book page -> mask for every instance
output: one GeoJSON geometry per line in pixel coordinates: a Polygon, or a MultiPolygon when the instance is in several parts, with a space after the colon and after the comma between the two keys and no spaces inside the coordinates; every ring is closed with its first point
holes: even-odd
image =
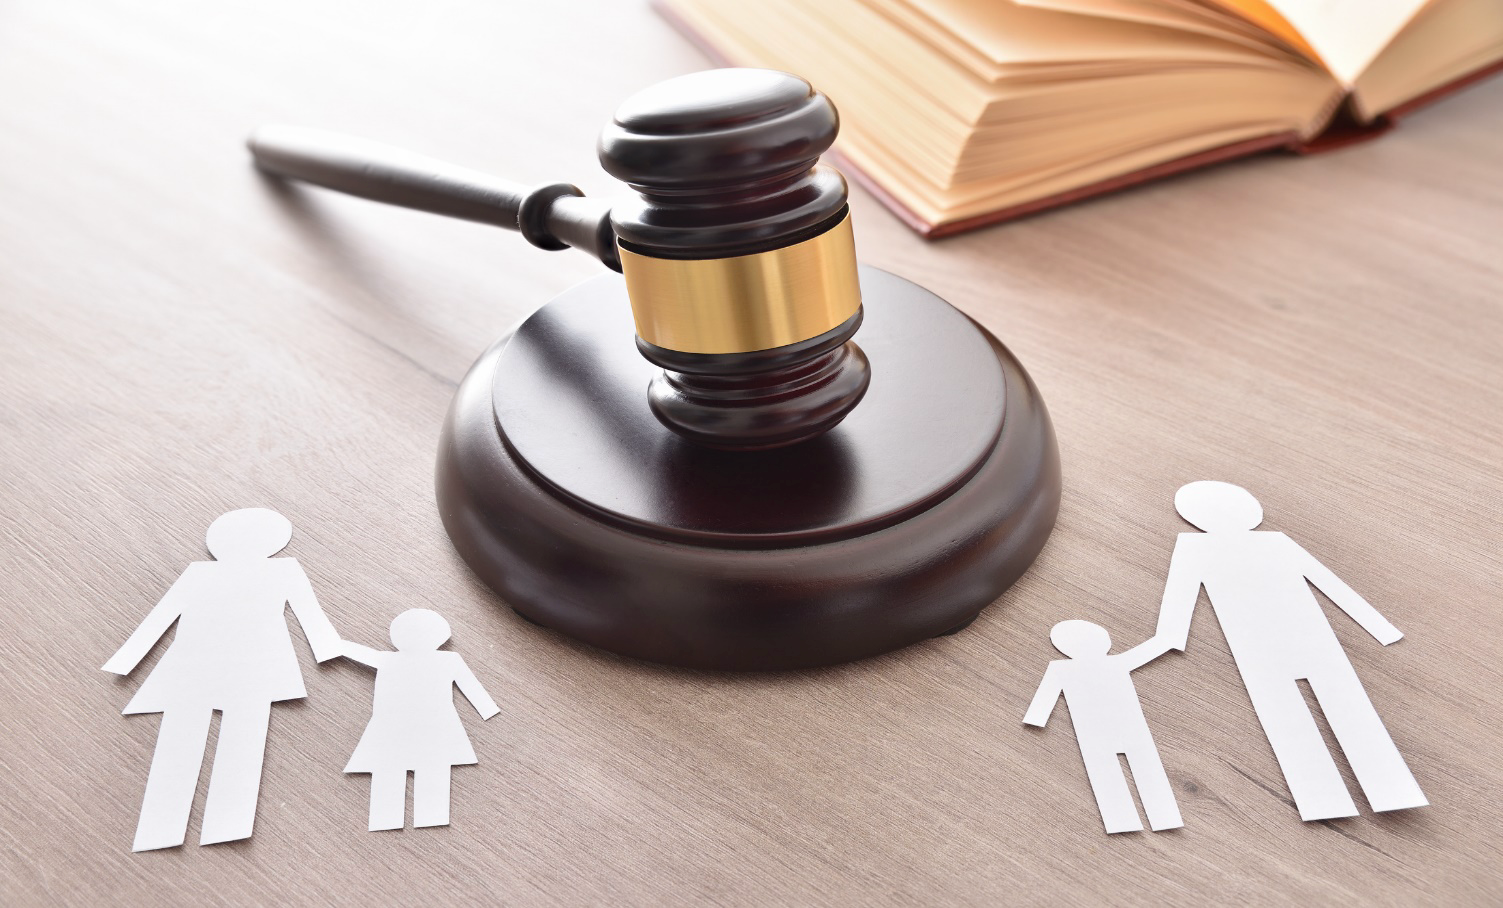
{"type": "Polygon", "coordinates": [[[1363,119],[1371,119],[1414,101],[1473,73],[1503,61],[1503,4],[1496,0],[1448,0],[1432,3],[1392,41],[1361,75],[1352,91],[1355,112],[1363,119]]]}
{"type": "Polygon", "coordinates": [[[1253,0],[1214,0],[1221,5],[1241,12],[1241,7],[1265,4],[1275,10],[1304,37],[1332,73],[1349,87],[1361,73],[1430,0],[1253,0]]]}
{"type": "Polygon", "coordinates": [[[957,40],[971,46],[995,66],[1048,65],[1055,66],[1107,61],[1151,61],[1164,64],[1215,59],[1244,60],[1256,50],[1212,39],[1203,32],[1152,24],[1133,18],[1118,18],[1062,12],[1051,8],[988,0],[864,0],[866,6],[883,11],[909,31],[921,31],[926,20],[957,40]]]}
{"type": "Polygon", "coordinates": [[[1294,46],[1318,58],[1318,53],[1308,43],[1300,32],[1296,29],[1270,4],[1273,0],[1208,0],[1209,3],[1231,10],[1254,24],[1294,46]]]}
{"type": "Polygon", "coordinates": [[[995,5],[1027,6],[1085,17],[1133,22],[1190,33],[1206,35],[1260,49],[1275,55],[1288,54],[1324,68],[1324,64],[1293,27],[1264,0],[1013,0],[995,5]]]}

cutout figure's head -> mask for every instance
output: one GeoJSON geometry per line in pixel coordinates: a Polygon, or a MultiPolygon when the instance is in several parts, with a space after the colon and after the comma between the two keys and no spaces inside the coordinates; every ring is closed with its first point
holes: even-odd
{"type": "Polygon", "coordinates": [[[1196,481],[1181,487],[1175,495],[1175,505],[1178,512],[1186,521],[1207,533],[1249,531],[1262,523],[1263,513],[1260,503],[1246,490],[1233,484],[1216,481],[1196,481]]]}
{"type": "Polygon", "coordinates": [[[277,512],[264,508],[250,508],[227,512],[216,519],[209,528],[206,535],[207,548],[215,559],[222,561],[265,559],[277,554],[290,542],[293,530],[289,520],[277,512]]]}
{"type": "Polygon", "coordinates": [[[1107,631],[1099,625],[1083,620],[1066,620],[1055,625],[1050,634],[1051,641],[1058,651],[1071,658],[1086,658],[1106,655],[1111,649],[1111,640],[1107,631]]]}
{"type": "Polygon", "coordinates": [[[437,613],[428,609],[410,609],[399,614],[390,624],[390,639],[398,651],[430,651],[436,649],[448,640],[451,634],[450,625],[437,613]]]}

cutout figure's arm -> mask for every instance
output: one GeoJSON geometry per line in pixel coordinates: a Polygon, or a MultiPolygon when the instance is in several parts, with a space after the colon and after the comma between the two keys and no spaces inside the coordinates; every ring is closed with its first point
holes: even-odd
{"type": "Polygon", "coordinates": [[[460,690],[482,718],[487,720],[500,712],[498,707],[478,679],[460,658],[454,681],[460,690]]]}
{"type": "Polygon", "coordinates": [[[1172,648],[1183,651],[1186,647],[1193,613],[1201,587],[1198,559],[1194,558],[1193,543],[1187,546],[1186,534],[1181,534],[1172,555],[1155,636],[1142,646],[1153,644],[1160,655],[1172,648]]]}
{"type": "Polygon", "coordinates": [[[1307,551],[1291,540],[1292,544],[1302,557],[1301,572],[1343,611],[1383,645],[1388,645],[1402,638],[1403,634],[1362,597],[1307,551]]]}
{"type": "Polygon", "coordinates": [[[1154,637],[1112,658],[1123,660],[1128,671],[1133,671],[1164,654],[1169,649],[1157,635],[1154,637]]]}
{"type": "Polygon", "coordinates": [[[341,655],[341,639],[319,604],[307,576],[294,560],[291,566],[292,576],[286,596],[293,612],[307,639],[316,661],[321,663],[341,655]]]}
{"type": "Polygon", "coordinates": [[[102,670],[124,676],[133,670],[165,633],[182,612],[186,604],[184,599],[190,567],[173,584],[129,638],[102,666],[102,670]]]}
{"type": "Polygon", "coordinates": [[[379,669],[386,660],[387,653],[359,644],[348,641],[340,641],[339,646],[340,650],[337,654],[370,667],[379,669]]]}
{"type": "Polygon", "coordinates": [[[1024,724],[1040,727],[1045,727],[1057,701],[1063,692],[1060,668],[1058,661],[1050,663],[1038,689],[1023,718],[1024,724]]]}

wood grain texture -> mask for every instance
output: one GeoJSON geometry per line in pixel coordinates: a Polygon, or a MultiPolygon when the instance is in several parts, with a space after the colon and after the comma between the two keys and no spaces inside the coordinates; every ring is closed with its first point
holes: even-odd
{"type": "Polygon", "coordinates": [[[272,185],[252,172],[240,142],[252,126],[274,120],[342,129],[530,182],[572,180],[593,195],[614,191],[592,158],[596,130],[630,91],[704,64],[670,28],[637,3],[88,2],[17,0],[0,13],[0,646],[0,904],[992,905],[997,904],[1498,904],[1502,899],[1503,620],[1500,609],[1503,281],[1503,83],[1484,84],[1411,118],[1384,140],[1323,157],[1254,159],[938,244],[924,243],[858,190],[851,199],[861,257],[931,287],[993,329],[1032,370],[1058,428],[1067,490],[1058,530],[1033,571],[966,632],[866,662],[813,673],[740,677],[675,671],[604,656],[522,622],[475,581],[450,550],[431,500],[434,442],[450,393],[473,357],[521,315],[600,268],[580,254],[542,254],[503,232],[272,185]],[[128,850],[158,720],[117,714],[152,661],[123,683],[97,670],[201,547],[204,527],[226,508],[277,507],[299,528],[292,544],[336,626],[353,641],[381,644],[389,618],[410,605],[438,608],[503,711],[488,723],[468,722],[481,764],[456,770],[453,826],[366,834],[366,778],[339,773],[367,719],[371,677],[357,665],[316,666],[298,638],[311,698],[275,709],[255,837],[249,842],[131,856],[128,850]],[[1209,610],[1198,611],[1188,650],[1145,667],[1136,680],[1188,824],[1178,833],[1103,835],[1064,712],[1041,734],[1019,720],[1048,659],[1047,629],[1067,616],[1102,622],[1124,647],[1150,634],[1175,533],[1174,489],[1198,477],[1241,482],[1262,498],[1270,527],[1304,543],[1408,634],[1384,649],[1336,613],[1337,633],[1434,806],[1407,813],[1301,825],[1209,610]]]}

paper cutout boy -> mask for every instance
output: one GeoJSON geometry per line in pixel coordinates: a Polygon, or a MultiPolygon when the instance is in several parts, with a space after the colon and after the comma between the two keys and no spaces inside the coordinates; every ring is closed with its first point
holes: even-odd
{"type": "Polygon", "coordinates": [[[1023,720],[1025,724],[1044,727],[1060,695],[1066,700],[1086,771],[1108,834],[1143,829],[1117,755],[1125,755],[1151,828],[1156,831],[1181,827],[1183,823],[1177,803],[1143,713],[1130,673],[1159,654],[1146,644],[1120,654],[1108,655],[1112,641],[1104,627],[1082,620],[1066,620],[1054,626],[1049,637],[1056,648],[1069,658],[1051,662],[1023,720]]]}
{"type": "Polygon", "coordinates": [[[491,718],[500,710],[459,654],[437,649],[452,635],[448,624],[440,615],[428,609],[410,609],[398,615],[390,624],[390,638],[397,651],[380,651],[345,641],[341,654],[377,670],[371,719],[344,771],[371,774],[369,831],[402,829],[405,822],[407,773],[414,773],[413,817],[415,828],[449,824],[451,767],[478,762],[454,704],[453,689],[456,685],[484,720],[491,718]]]}

